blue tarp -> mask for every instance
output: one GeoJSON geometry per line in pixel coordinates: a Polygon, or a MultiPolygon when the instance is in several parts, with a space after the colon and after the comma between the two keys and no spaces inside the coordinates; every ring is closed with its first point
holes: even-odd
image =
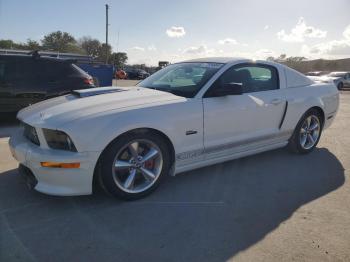
{"type": "Polygon", "coordinates": [[[104,86],[112,86],[112,84],[114,69],[113,65],[103,64],[83,63],[79,63],[78,61],[77,65],[86,72],[93,77],[98,79],[99,85],[99,86],[103,87],[104,86]]]}

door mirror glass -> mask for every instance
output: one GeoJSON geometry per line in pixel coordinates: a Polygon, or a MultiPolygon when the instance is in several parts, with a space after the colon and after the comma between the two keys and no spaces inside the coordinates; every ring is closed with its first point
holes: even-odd
{"type": "Polygon", "coordinates": [[[225,83],[215,90],[213,96],[218,97],[233,95],[242,95],[243,93],[243,88],[242,83],[225,83]]]}

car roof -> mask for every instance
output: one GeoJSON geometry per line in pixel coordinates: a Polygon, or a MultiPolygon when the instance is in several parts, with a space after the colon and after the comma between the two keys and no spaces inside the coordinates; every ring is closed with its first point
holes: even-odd
{"type": "MultiPolygon", "coordinates": [[[[59,58],[45,56],[41,56],[34,59],[46,60],[60,62],[73,62],[74,60],[75,59],[59,58]]],[[[32,55],[20,54],[0,54],[0,57],[12,57],[25,58],[29,59],[34,57],[32,55]]]]}
{"type": "Polygon", "coordinates": [[[202,58],[194,59],[183,61],[184,62],[192,62],[209,63],[222,63],[226,64],[228,63],[244,61],[250,61],[250,59],[243,58],[239,57],[208,57],[206,58],[202,58]]]}

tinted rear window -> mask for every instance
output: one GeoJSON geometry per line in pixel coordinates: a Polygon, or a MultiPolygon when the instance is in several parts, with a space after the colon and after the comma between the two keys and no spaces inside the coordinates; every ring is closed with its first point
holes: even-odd
{"type": "Polygon", "coordinates": [[[79,67],[78,66],[74,64],[70,64],[70,68],[71,66],[72,71],[77,72],[80,74],[86,75],[87,73],[79,67]]]}
{"type": "Polygon", "coordinates": [[[18,78],[19,76],[19,74],[17,68],[17,63],[15,58],[11,57],[4,57],[0,59],[0,81],[3,82],[14,80],[18,78]]]}
{"type": "Polygon", "coordinates": [[[17,56],[19,57],[11,56],[6,57],[0,57],[0,81],[4,81],[12,79],[34,79],[32,78],[48,79],[46,78],[55,79],[64,78],[71,75],[82,76],[87,76],[87,73],[80,68],[74,64],[67,62],[51,59],[42,58],[38,59],[34,59],[31,57],[17,56]]]}
{"type": "Polygon", "coordinates": [[[16,64],[17,78],[21,78],[25,79],[34,78],[40,77],[40,75],[43,71],[42,70],[44,69],[39,68],[38,65],[37,60],[29,58],[19,58],[18,60],[17,58],[15,62],[16,64]]]}

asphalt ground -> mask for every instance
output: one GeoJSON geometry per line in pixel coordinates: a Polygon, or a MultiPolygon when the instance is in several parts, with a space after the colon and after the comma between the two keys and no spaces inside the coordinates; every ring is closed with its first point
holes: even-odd
{"type": "Polygon", "coordinates": [[[124,202],[99,192],[91,196],[71,197],[52,197],[27,189],[17,170],[17,163],[12,157],[8,148],[8,137],[17,127],[17,122],[12,119],[2,120],[0,124],[0,261],[145,261],[350,261],[350,139],[350,92],[343,91],[341,95],[340,110],[332,126],[324,132],[316,150],[308,155],[295,155],[284,149],[280,149],[196,170],[168,178],[152,195],[144,199],[132,202],[124,202]]]}

